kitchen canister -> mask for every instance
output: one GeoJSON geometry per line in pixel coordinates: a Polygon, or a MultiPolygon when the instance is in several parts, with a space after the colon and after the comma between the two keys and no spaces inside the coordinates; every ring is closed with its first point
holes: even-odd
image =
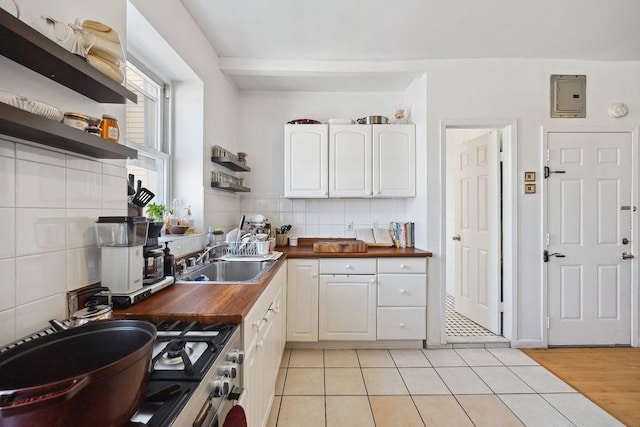
{"type": "Polygon", "coordinates": [[[107,115],[103,115],[101,125],[101,138],[117,143],[119,139],[119,129],[117,121],[115,117],[107,115]]]}

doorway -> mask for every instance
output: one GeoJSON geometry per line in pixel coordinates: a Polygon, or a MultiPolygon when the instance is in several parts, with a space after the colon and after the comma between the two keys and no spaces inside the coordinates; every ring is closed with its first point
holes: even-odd
{"type": "Polygon", "coordinates": [[[484,343],[509,342],[513,328],[512,303],[514,297],[513,280],[515,269],[512,257],[515,251],[514,232],[515,214],[513,210],[513,186],[515,150],[515,123],[448,123],[443,126],[445,154],[445,231],[443,239],[446,251],[445,274],[445,286],[443,294],[443,343],[484,343]]]}

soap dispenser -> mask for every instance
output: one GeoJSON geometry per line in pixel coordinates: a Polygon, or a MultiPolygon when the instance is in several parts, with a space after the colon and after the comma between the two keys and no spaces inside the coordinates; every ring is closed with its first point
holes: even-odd
{"type": "Polygon", "coordinates": [[[175,255],[171,254],[168,246],[168,242],[165,242],[164,257],[164,277],[170,276],[175,277],[175,255]]]}

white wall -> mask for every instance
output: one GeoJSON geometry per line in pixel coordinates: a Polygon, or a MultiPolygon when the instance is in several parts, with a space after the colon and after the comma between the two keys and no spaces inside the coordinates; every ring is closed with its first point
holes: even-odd
{"type": "MultiPolygon", "coordinates": [[[[445,253],[447,236],[442,233],[441,221],[443,184],[440,169],[442,164],[441,149],[440,121],[451,119],[461,120],[468,119],[513,118],[518,120],[518,188],[522,188],[522,172],[537,171],[539,185],[542,165],[540,127],[544,126],[572,130],[597,127],[603,129],[633,129],[640,124],[640,62],[614,63],[579,61],[525,60],[458,60],[429,62],[427,68],[427,136],[428,142],[427,165],[427,187],[428,249],[436,254],[430,262],[429,275],[431,286],[443,286],[444,264],[441,257],[445,253]],[[549,78],[550,74],[587,74],[587,119],[549,119],[549,78]],[[631,112],[627,117],[620,119],[608,118],[607,109],[612,102],[626,102],[631,112]]],[[[520,192],[518,196],[518,260],[517,307],[518,319],[515,333],[516,345],[542,345],[541,258],[541,194],[525,195],[520,192]]],[[[440,336],[430,335],[429,342],[438,343],[440,336]]]]}
{"type": "MultiPolygon", "coordinates": [[[[0,346],[48,325],[48,319],[67,317],[65,291],[100,281],[100,252],[95,243],[94,222],[100,215],[126,215],[126,171],[124,160],[102,162],[0,138],[0,234],[4,239],[0,255],[0,346]]],[[[201,172],[197,178],[200,200],[204,200],[205,223],[231,224],[229,217],[233,216],[235,223],[239,209],[239,196],[219,196],[209,191],[202,197],[202,185],[207,184],[210,171],[210,146],[220,142],[232,149],[236,146],[237,112],[237,89],[217,68],[217,56],[179,1],[165,2],[160,9],[156,2],[140,0],[134,3],[161,35],[197,74],[204,86],[204,128],[201,132],[195,169],[201,172]]],[[[79,112],[95,116],[106,114],[124,117],[124,105],[100,104],[26,69],[0,55],[0,88],[51,104],[63,111],[79,112]]],[[[40,15],[49,15],[63,22],[73,22],[75,18],[99,20],[113,27],[125,45],[127,1],[123,0],[109,2],[109,7],[96,0],[58,0],[54,3],[35,0],[18,0],[25,21],[38,22],[40,15]]],[[[193,250],[192,239],[187,242],[170,244],[179,252],[193,250]]],[[[125,123],[123,119],[118,122],[123,135],[125,123]]]]}

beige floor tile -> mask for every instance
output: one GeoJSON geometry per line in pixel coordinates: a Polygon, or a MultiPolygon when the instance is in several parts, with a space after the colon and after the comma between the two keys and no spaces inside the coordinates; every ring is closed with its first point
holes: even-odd
{"type": "Polygon", "coordinates": [[[357,353],[361,367],[394,367],[396,366],[388,350],[357,350],[357,353]]]}
{"type": "Polygon", "coordinates": [[[324,367],[324,363],[323,350],[303,349],[292,349],[288,367],[324,367]]]}
{"type": "Polygon", "coordinates": [[[476,427],[492,427],[496,426],[509,427],[524,426],[518,419],[504,404],[496,395],[458,395],[456,397],[459,403],[474,423],[476,427]]]}
{"type": "Polygon", "coordinates": [[[285,349],[282,357],[280,366],[283,367],[288,367],[291,350],[289,349],[285,349]]]}
{"type": "Polygon", "coordinates": [[[367,395],[363,378],[360,368],[325,368],[325,375],[326,395],[367,395]]]}
{"type": "Polygon", "coordinates": [[[275,390],[276,397],[283,394],[285,380],[287,372],[287,368],[280,368],[276,379],[275,390]]]}
{"type": "Polygon", "coordinates": [[[407,395],[408,391],[397,368],[362,368],[362,372],[364,379],[368,396],[369,395],[407,395]]]}
{"type": "Polygon", "coordinates": [[[462,359],[470,366],[502,366],[502,363],[491,353],[487,349],[481,348],[471,348],[467,349],[457,349],[455,350],[462,359]]]}
{"type": "Polygon", "coordinates": [[[275,396],[269,416],[266,427],[276,427],[277,423],[278,416],[280,408],[281,398],[280,396],[275,396]]]}
{"type": "Polygon", "coordinates": [[[497,358],[506,366],[531,365],[537,365],[539,364],[521,351],[517,349],[509,348],[488,348],[487,350],[493,354],[497,358]]]}
{"type": "Polygon", "coordinates": [[[325,367],[360,367],[356,351],[354,350],[328,349],[324,349],[324,359],[325,367]]]}
{"type": "Polygon", "coordinates": [[[326,396],[326,415],[327,427],[375,427],[375,425],[368,398],[367,396],[326,396]]]}
{"type": "Polygon", "coordinates": [[[473,426],[473,424],[462,408],[458,403],[454,396],[412,396],[414,402],[426,426],[451,427],[460,427],[473,426]]]}
{"type": "Polygon", "coordinates": [[[423,352],[433,367],[438,367],[461,366],[467,366],[463,359],[452,349],[424,349],[423,352]]]}
{"type": "Polygon", "coordinates": [[[431,365],[426,358],[423,352],[419,349],[408,349],[404,350],[390,350],[391,355],[395,363],[399,367],[431,367],[431,365]]]}
{"type": "Polygon", "coordinates": [[[453,394],[492,394],[491,390],[470,367],[437,367],[435,370],[453,394]]]}
{"type": "Polygon", "coordinates": [[[518,393],[534,393],[533,389],[530,387],[508,368],[495,366],[496,367],[476,367],[472,368],[476,373],[491,389],[495,394],[518,393]]]}
{"type": "Polygon", "coordinates": [[[425,395],[452,394],[433,368],[399,368],[402,377],[411,395],[425,395]]]}
{"type": "Polygon", "coordinates": [[[277,427],[325,427],[325,400],[324,396],[283,396],[277,423],[277,427]]]}
{"type": "Polygon", "coordinates": [[[541,366],[517,366],[508,368],[513,372],[536,392],[541,393],[577,392],[575,390],[552,373],[541,366]]]}
{"type": "Polygon", "coordinates": [[[373,413],[374,418],[377,426],[384,427],[425,427],[417,410],[410,396],[369,396],[369,399],[373,413]]]}
{"type": "Polygon", "coordinates": [[[556,409],[538,394],[506,394],[498,396],[513,413],[527,426],[551,426],[556,427],[573,426],[575,425],[571,422],[556,409]]]}
{"type": "Polygon", "coordinates": [[[286,381],[285,380],[283,395],[324,395],[324,368],[289,368],[287,372],[286,381]]]}
{"type": "Polygon", "coordinates": [[[613,427],[624,426],[620,422],[611,415],[581,394],[575,393],[553,393],[540,395],[566,417],[577,426],[604,426],[613,427]]]}

